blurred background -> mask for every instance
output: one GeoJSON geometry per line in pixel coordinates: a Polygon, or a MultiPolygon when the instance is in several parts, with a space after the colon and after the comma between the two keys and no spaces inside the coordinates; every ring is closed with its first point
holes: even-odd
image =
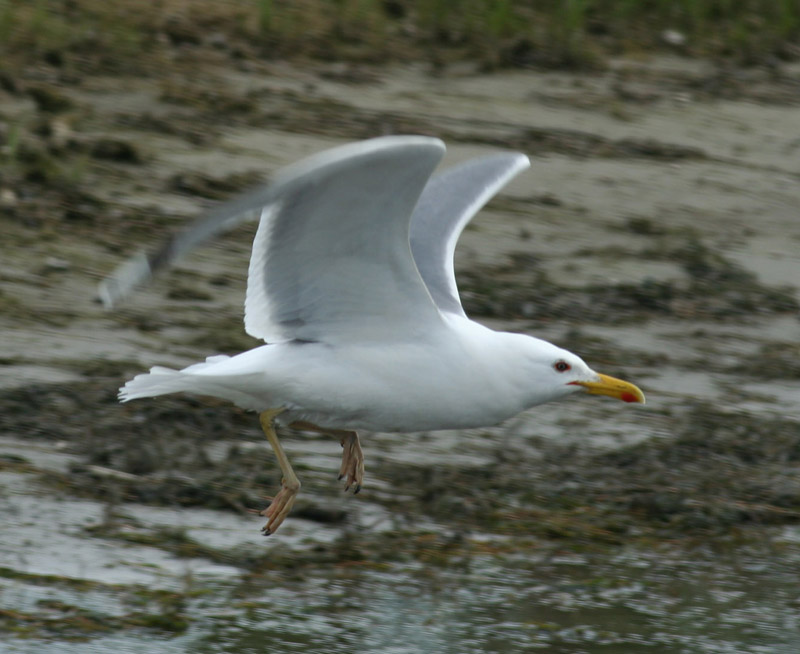
{"type": "Polygon", "coordinates": [[[571,0],[540,2],[489,0],[0,1],[0,635],[0,652],[438,652],[797,652],[800,647],[800,338],[800,190],[800,3],[796,0],[571,0]],[[472,317],[493,327],[535,334],[573,350],[595,368],[638,383],[649,399],[643,408],[587,397],[539,407],[494,429],[400,435],[362,434],[368,472],[360,495],[345,495],[337,479],[340,445],[326,436],[287,432],[281,438],[304,484],[293,514],[275,536],[261,538],[259,511],[281,477],[254,415],[206,398],[170,397],[119,405],[115,394],[123,381],[155,364],[183,366],[215,353],[233,353],[256,346],[240,322],[253,224],[243,225],[196,252],[110,313],[95,300],[97,283],[138,250],[150,250],[200,213],[297,159],[337,144],[388,133],[437,135],[449,144],[445,165],[497,150],[524,151],[533,163],[479,214],[463,235],[455,260],[465,308],[472,317]]]}

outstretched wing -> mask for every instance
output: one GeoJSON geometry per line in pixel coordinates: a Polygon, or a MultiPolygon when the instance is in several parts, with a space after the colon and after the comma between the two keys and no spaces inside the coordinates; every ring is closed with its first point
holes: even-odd
{"type": "Polygon", "coordinates": [[[386,338],[388,328],[411,337],[438,318],[438,310],[463,315],[453,271],[453,255],[460,232],[481,207],[516,174],[529,165],[527,157],[513,152],[471,160],[429,179],[445,150],[440,140],[421,137],[386,137],[335,148],[283,170],[271,185],[258,187],[212,209],[185,231],[170,239],[152,256],[141,254],[126,262],[100,285],[100,296],[109,308],[157,271],[168,266],[202,242],[250,217],[255,209],[264,208],[251,259],[244,323],[249,334],[267,340],[326,340],[345,337],[368,339],[370,334],[386,338]]]}
{"type": "Polygon", "coordinates": [[[464,227],[489,199],[493,196],[514,176],[530,165],[527,156],[517,153],[504,153],[471,160],[447,170],[431,179],[420,197],[411,219],[410,242],[415,263],[434,301],[441,311],[464,315],[458,293],[453,266],[453,257],[457,241],[464,227]]]}
{"type": "Polygon", "coordinates": [[[409,244],[410,218],[421,193],[444,153],[444,145],[437,139],[407,136],[378,138],[329,150],[290,167],[275,179],[273,198],[264,209],[254,242],[249,271],[245,310],[245,329],[250,335],[269,341],[301,340],[334,343],[413,339],[441,322],[441,317],[414,263],[409,244]]]}
{"type": "Polygon", "coordinates": [[[188,252],[217,234],[225,231],[249,219],[257,219],[261,209],[274,197],[274,187],[261,185],[237,196],[230,200],[214,207],[198,219],[187,229],[166,240],[156,252],[150,255],[140,252],[123,263],[99,284],[98,294],[105,307],[109,309],[132,293],[135,288],[143,284],[159,271],[172,265],[188,252]]]}

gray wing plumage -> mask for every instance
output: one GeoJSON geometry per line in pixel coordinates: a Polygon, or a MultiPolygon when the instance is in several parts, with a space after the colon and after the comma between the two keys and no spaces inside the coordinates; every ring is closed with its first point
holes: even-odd
{"type": "Polygon", "coordinates": [[[437,139],[407,136],[378,138],[329,150],[285,171],[274,201],[263,210],[250,262],[245,310],[245,329],[250,335],[269,341],[302,340],[338,343],[412,339],[442,322],[439,314],[413,261],[409,244],[409,221],[421,193],[444,153],[444,145],[437,139]]]}
{"type": "Polygon", "coordinates": [[[109,308],[158,271],[169,266],[197,245],[255,215],[264,207],[250,262],[245,310],[245,328],[250,335],[269,341],[296,339],[304,340],[369,339],[372,334],[385,339],[389,331],[409,337],[431,326],[441,311],[463,315],[453,269],[453,255],[458,238],[466,224],[498,190],[530,163],[523,154],[507,153],[470,160],[429,179],[444,153],[444,145],[437,139],[404,136],[379,138],[335,148],[309,158],[279,172],[272,183],[254,189],[212,209],[184,231],[168,240],[151,256],[139,254],[123,264],[100,285],[100,297],[109,308]]]}
{"type": "MultiPolygon", "coordinates": [[[[387,175],[372,180],[370,188],[365,185],[369,179],[371,164],[364,165],[364,154],[385,149],[384,155],[397,149],[398,144],[412,145],[412,149],[422,147],[429,155],[422,157],[422,172],[417,181],[424,184],[444,153],[444,146],[439,140],[420,137],[386,137],[347,145],[318,154],[281,170],[270,184],[259,186],[211,209],[185,229],[168,239],[152,254],[140,252],[123,263],[98,285],[98,295],[107,309],[111,309],[158,272],[169,267],[197,246],[217,235],[245,221],[258,218],[264,207],[274,214],[277,203],[283,202],[285,213],[287,197],[295,197],[290,201],[298,205],[298,189],[304,185],[311,187],[320,183],[314,178],[324,168],[331,172],[349,157],[359,157],[363,170],[350,178],[342,173],[336,183],[344,184],[338,191],[340,200],[346,199],[340,193],[352,193],[352,197],[363,200],[372,197],[374,201],[370,206],[376,210],[376,216],[383,214],[379,201],[391,200],[403,178],[402,172],[394,181],[387,175]]],[[[255,317],[253,310],[248,321],[254,331],[259,333],[259,322],[267,323],[255,317]]],[[[410,214],[417,195],[405,198],[410,205],[404,223],[407,231],[410,214]]],[[[255,282],[250,282],[251,306],[258,291],[255,282]]],[[[407,232],[402,241],[407,244],[407,232]]],[[[340,234],[328,234],[335,239],[340,234]]],[[[405,161],[406,154],[397,161],[405,161]]],[[[285,316],[280,320],[292,320],[285,316]]],[[[325,207],[316,207],[323,212],[325,207]]]]}
{"type": "Polygon", "coordinates": [[[458,293],[453,266],[453,257],[457,241],[465,226],[490,198],[496,194],[511,178],[530,165],[527,156],[517,153],[504,153],[470,160],[433,177],[424,189],[411,219],[410,242],[415,263],[434,301],[441,311],[464,315],[458,293]]]}
{"type": "Polygon", "coordinates": [[[260,214],[260,210],[274,198],[275,189],[272,184],[259,186],[211,209],[198,219],[187,229],[170,238],[154,253],[150,255],[141,252],[120,265],[112,274],[101,282],[98,289],[98,295],[106,308],[111,309],[114,305],[123,300],[137,287],[145,283],[151,276],[175,263],[188,252],[217,234],[227,230],[244,221],[257,219],[260,214]]]}

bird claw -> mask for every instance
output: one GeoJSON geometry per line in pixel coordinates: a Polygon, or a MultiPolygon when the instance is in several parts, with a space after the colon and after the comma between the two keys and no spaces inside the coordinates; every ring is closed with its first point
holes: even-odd
{"type": "Polygon", "coordinates": [[[364,458],[358,437],[356,432],[349,432],[342,437],[341,444],[343,449],[342,462],[337,480],[345,479],[345,493],[352,488],[355,495],[361,490],[364,473],[364,458]]]}
{"type": "Polygon", "coordinates": [[[295,501],[299,488],[299,482],[296,487],[292,487],[284,485],[268,506],[259,514],[269,519],[261,530],[262,535],[268,536],[276,532],[290,511],[295,501]]]}

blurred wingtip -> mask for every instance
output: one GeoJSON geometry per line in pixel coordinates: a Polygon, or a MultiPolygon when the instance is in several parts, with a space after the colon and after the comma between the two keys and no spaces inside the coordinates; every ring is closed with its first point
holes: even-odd
{"type": "Polygon", "coordinates": [[[128,296],[137,287],[151,277],[152,269],[147,255],[143,252],[139,252],[117,268],[114,272],[100,283],[98,289],[98,296],[106,310],[111,310],[117,304],[128,296]]]}

